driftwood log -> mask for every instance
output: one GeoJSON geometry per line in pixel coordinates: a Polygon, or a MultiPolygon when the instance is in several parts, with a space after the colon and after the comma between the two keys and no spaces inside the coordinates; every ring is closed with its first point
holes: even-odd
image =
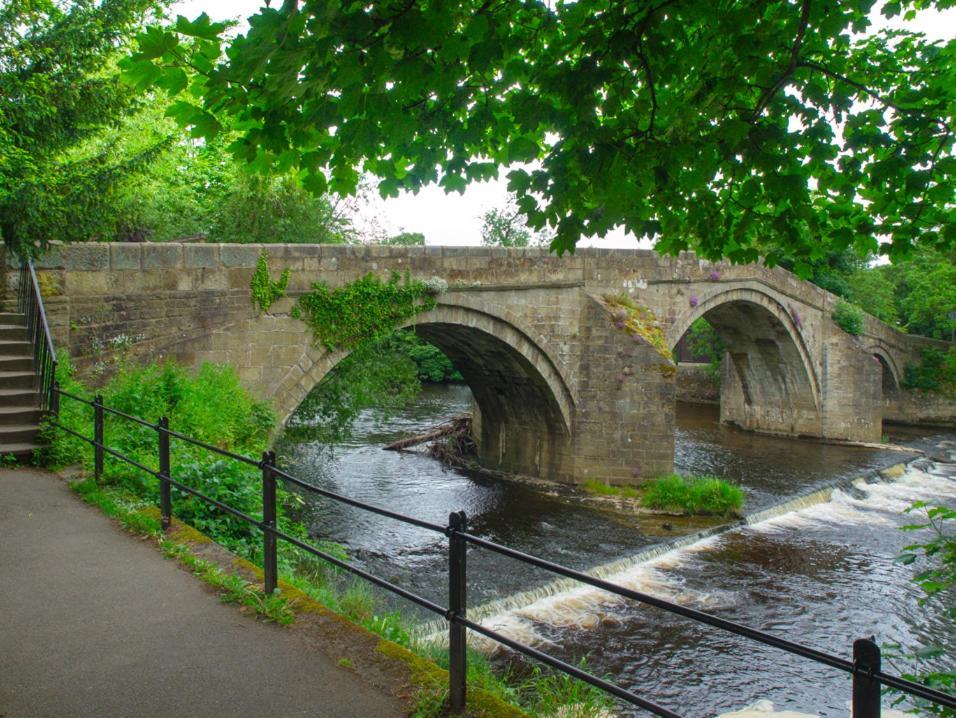
{"type": "Polygon", "coordinates": [[[463,414],[454,417],[422,434],[417,435],[400,440],[383,447],[385,450],[404,451],[416,446],[448,437],[460,435],[464,433],[470,434],[471,424],[471,415],[463,414]]]}

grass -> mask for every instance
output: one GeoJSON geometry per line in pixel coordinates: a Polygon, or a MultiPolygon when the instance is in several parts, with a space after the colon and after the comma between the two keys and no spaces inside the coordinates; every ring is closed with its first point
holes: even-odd
{"type": "Polygon", "coordinates": [[[740,515],[745,497],[743,491],[737,486],[719,478],[706,476],[698,477],[683,477],[677,474],[671,474],[647,482],[642,488],[642,504],[646,507],[695,515],[708,515],[729,516],[740,515]]]}
{"type": "Polygon", "coordinates": [[[615,486],[595,480],[591,479],[584,482],[583,487],[587,492],[598,495],[607,496],[613,496],[636,499],[640,498],[640,492],[635,487],[627,486],[615,486]]]}

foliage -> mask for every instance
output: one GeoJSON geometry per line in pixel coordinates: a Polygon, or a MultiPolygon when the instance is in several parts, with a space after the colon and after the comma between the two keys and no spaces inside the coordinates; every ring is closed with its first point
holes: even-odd
{"type": "MultiPolygon", "coordinates": [[[[635,5],[594,0],[489,4],[475,0],[407,6],[381,0],[366,3],[317,5],[292,2],[261,9],[223,55],[225,26],[210,23],[205,15],[141,35],[138,51],[124,63],[127,82],[182,90],[171,111],[179,123],[210,139],[229,127],[241,133],[230,151],[258,170],[275,166],[299,169],[312,192],[350,193],[363,169],[377,175],[383,197],[437,182],[447,191],[461,191],[469,182],[497,178],[499,167],[510,166],[509,187],[530,227],[556,229],[555,250],[570,251],[582,235],[603,235],[616,226],[656,240],[658,249],[670,253],[693,248],[706,258],[753,262],[764,250],[771,264],[779,258],[774,243],[804,261],[831,247],[904,255],[914,243],[953,245],[953,101],[956,85],[953,42],[939,45],[909,31],[870,27],[871,0],[822,5],[803,2],[738,0],[717,13],[704,0],[635,5]]],[[[881,7],[887,17],[947,4],[948,0],[900,0],[881,7]]]]}
{"type": "Polygon", "coordinates": [[[853,336],[858,336],[863,333],[864,328],[865,316],[863,310],[857,306],[844,300],[838,300],[835,305],[832,314],[832,318],[843,331],[853,336]]]}
{"type": "Polygon", "coordinates": [[[705,318],[701,317],[692,323],[685,335],[688,348],[695,357],[708,357],[707,369],[709,374],[718,379],[720,378],[722,360],[727,348],[714,328],[705,318]]]}
{"type": "Polygon", "coordinates": [[[904,376],[901,383],[904,388],[939,392],[956,399],[956,348],[950,347],[945,353],[941,350],[933,347],[927,347],[921,350],[921,361],[917,364],[908,363],[904,369],[904,376]]]}
{"type": "Polygon", "coordinates": [[[599,495],[610,496],[615,496],[627,498],[639,498],[640,494],[635,488],[627,486],[615,486],[591,479],[590,479],[584,482],[583,487],[587,492],[599,495]]]}
{"type": "Polygon", "coordinates": [[[527,226],[525,218],[521,215],[513,199],[502,208],[493,208],[485,212],[482,216],[481,241],[483,245],[511,248],[519,248],[531,246],[546,245],[551,241],[546,232],[532,230],[527,226]]]}
{"type": "Polygon", "coordinates": [[[673,361],[673,355],[667,341],[666,337],[653,312],[648,308],[638,304],[629,294],[622,293],[617,295],[607,295],[603,297],[605,305],[611,311],[615,327],[638,337],[657,350],[666,360],[673,361]]]}
{"type": "Polygon", "coordinates": [[[421,339],[410,332],[399,332],[397,340],[403,346],[403,350],[415,363],[419,380],[433,383],[454,382],[463,382],[463,377],[443,352],[433,345],[421,339]]]}
{"type": "Polygon", "coordinates": [[[745,495],[739,487],[724,480],[714,477],[683,477],[677,474],[672,474],[648,481],[643,487],[642,504],[650,508],[680,512],[695,515],[721,515],[725,516],[738,515],[744,503],[745,495]]]}
{"type": "Polygon", "coordinates": [[[408,352],[408,344],[403,332],[394,332],[380,338],[362,342],[331,371],[323,379],[302,402],[285,430],[288,436],[315,441],[330,446],[340,443],[348,437],[354,422],[362,411],[372,409],[385,418],[403,409],[420,391],[417,367],[408,352]]]}
{"type": "Polygon", "coordinates": [[[416,232],[402,232],[385,239],[381,244],[392,246],[425,246],[425,237],[422,233],[416,232]]]}
{"type": "MultiPolygon", "coordinates": [[[[917,512],[920,516],[920,522],[902,527],[904,531],[912,532],[929,530],[931,536],[928,540],[908,545],[897,558],[899,562],[908,565],[922,563],[922,568],[912,579],[926,594],[918,601],[922,607],[937,598],[947,595],[956,587],[956,535],[953,531],[953,526],[956,521],[956,509],[942,506],[932,506],[922,501],[917,501],[907,509],[908,513],[917,512]]],[[[931,687],[956,695],[956,670],[944,669],[919,673],[903,673],[903,677],[920,682],[931,687]]],[[[919,661],[943,656],[944,650],[936,646],[926,646],[912,656],[896,656],[919,661]]],[[[921,701],[916,704],[927,714],[952,717],[956,712],[930,703],[921,701]]],[[[950,600],[947,611],[951,620],[956,621],[956,606],[950,600]]]]}
{"type": "MultiPolygon", "coordinates": [[[[251,398],[241,385],[233,369],[205,363],[195,376],[170,362],[162,365],[124,366],[100,391],[106,406],[153,422],[166,415],[171,429],[210,444],[257,458],[265,449],[276,418],[269,407],[251,398]]],[[[211,497],[253,516],[261,513],[261,480],[257,468],[220,457],[199,447],[174,439],[171,443],[171,462],[175,478],[211,497]]],[[[173,487],[173,502],[176,516],[245,556],[256,556],[261,550],[257,529],[173,487]]],[[[157,431],[110,414],[104,420],[105,444],[154,471],[158,468],[157,431]]],[[[92,472],[92,454],[89,444],[50,425],[43,429],[50,446],[43,458],[54,467],[79,463],[92,472]]],[[[152,502],[158,501],[157,479],[108,454],[104,466],[103,482],[120,487],[152,502]]],[[[85,436],[92,435],[92,408],[65,397],[61,402],[59,423],[85,436]]],[[[61,357],[57,377],[64,391],[89,399],[92,393],[73,376],[67,355],[61,357]]],[[[280,522],[297,535],[304,535],[304,530],[284,514],[280,522]]]]}
{"type": "Polygon", "coordinates": [[[956,267],[956,253],[947,253],[923,251],[914,255],[911,261],[888,269],[896,282],[898,310],[906,331],[940,339],[952,339],[956,333],[956,267]]]}
{"type": "Polygon", "coordinates": [[[274,176],[248,176],[233,166],[229,166],[226,175],[228,182],[221,190],[202,198],[209,209],[210,220],[207,231],[210,241],[241,243],[302,243],[337,244],[352,240],[354,232],[349,220],[328,199],[311,195],[302,188],[295,177],[285,174],[274,176]]]}
{"type": "Polygon", "coordinates": [[[165,138],[142,144],[127,154],[118,154],[109,146],[86,144],[121,115],[136,106],[136,92],[118,82],[117,59],[146,21],[165,4],[156,0],[73,0],[65,3],[48,0],[15,1],[0,5],[0,235],[7,246],[20,254],[35,254],[52,238],[87,239],[101,229],[101,198],[109,196],[118,181],[142,170],[165,144],[165,138]]]}
{"type": "Polygon", "coordinates": [[[908,264],[910,259],[894,267],[882,266],[858,269],[846,278],[848,292],[843,296],[854,304],[865,308],[867,313],[894,327],[900,324],[897,293],[898,289],[891,272],[908,264]]]}
{"type": "Polygon", "coordinates": [[[338,289],[332,290],[324,283],[315,283],[309,293],[299,298],[297,306],[312,330],[317,342],[330,350],[352,348],[364,341],[379,338],[392,331],[397,324],[435,306],[435,301],[425,284],[406,275],[403,283],[401,275],[393,272],[387,282],[371,273],[338,289]]]}
{"type": "Polygon", "coordinates": [[[799,274],[805,279],[838,296],[849,299],[851,294],[849,277],[866,266],[866,259],[851,248],[841,248],[819,253],[811,258],[803,258],[792,256],[786,246],[777,246],[772,249],[780,254],[779,264],[784,268],[799,274]]]}
{"type": "Polygon", "coordinates": [[[278,280],[271,280],[269,273],[268,261],[269,257],[267,252],[263,250],[258,257],[256,269],[251,280],[251,289],[253,304],[258,307],[261,312],[267,312],[273,302],[284,296],[292,271],[288,268],[284,269],[278,280]]]}

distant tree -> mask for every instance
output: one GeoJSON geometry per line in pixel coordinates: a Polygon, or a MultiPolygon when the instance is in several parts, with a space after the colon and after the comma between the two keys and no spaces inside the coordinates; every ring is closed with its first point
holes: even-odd
{"type": "Polygon", "coordinates": [[[403,232],[389,237],[384,240],[382,244],[394,246],[425,246],[425,238],[424,234],[417,232],[403,232]]]}
{"type": "Polygon", "coordinates": [[[108,199],[120,180],[142,170],[168,143],[168,136],[154,137],[152,142],[142,142],[125,153],[90,141],[135,106],[137,93],[120,81],[115,61],[147,20],[157,17],[164,3],[151,0],[79,0],[60,2],[52,0],[13,0],[0,5],[0,235],[7,247],[21,254],[35,253],[52,238],[87,239],[103,230],[101,202],[108,199]]]}
{"type": "Polygon", "coordinates": [[[514,201],[510,200],[505,206],[500,208],[493,208],[485,212],[482,216],[481,236],[483,245],[516,248],[545,245],[549,242],[546,232],[536,232],[528,227],[525,219],[520,213],[514,201]]]}
{"type": "Polygon", "coordinates": [[[956,264],[954,253],[947,254],[933,251],[921,251],[909,261],[890,268],[890,276],[895,279],[898,313],[906,331],[940,339],[950,339],[956,332],[956,264]]]}

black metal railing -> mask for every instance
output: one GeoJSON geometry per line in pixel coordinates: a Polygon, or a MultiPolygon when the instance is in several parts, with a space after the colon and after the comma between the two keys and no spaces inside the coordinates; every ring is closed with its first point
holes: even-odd
{"type": "Polygon", "coordinates": [[[54,403],[56,399],[52,390],[56,374],[57,360],[53,342],[49,327],[36,272],[32,260],[27,260],[20,265],[17,301],[18,312],[25,316],[28,341],[31,342],[35,375],[34,390],[38,392],[41,410],[55,409],[54,403]]]}
{"type": "Polygon", "coordinates": [[[956,697],[882,671],[880,649],[872,639],[864,638],[854,641],[852,658],[840,657],[698,610],[629,589],[469,533],[464,512],[452,513],[446,526],[402,514],[316,487],[278,468],[274,452],[265,452],[259,461],[186,436],[171,429],[165,416],[154,423],[104,405],[99,395],[91,401],[62,390],[53,383],[54,407],[61,396],[93,407],[93,439],[55,422],[61,429],[89,443],[94,449],[94,475],[98,481],[102,475],[106,453],[156,478],[160,484],[160,510],[164,529],[169,527],[173,513],[172,486],[259,528],[263,538],[264,591],[271,594],[278,585],[277,543],[280,539],[448,620],[448,632],[450,705],[454,714],[463,711],[466,700],[466,653],[467,631],[474,631],[515,651],[590,684],[623,701],[660,716],[676,718],[679,714],[646,698],[555,657],[535,647],[525,645],[467,618],[467,548],[484,549],[613,594],[743,637],[852,675],[853,718],[874,718],[880,715],[882,685],[945,707],[956,708],[956,697]],[[448,606],[443,606],[330,554],[278,528],[276,517],[276,482],[280,479],[302,490],[447,537],[448,567],[448,606]],[[204,494],[174,478],[170,458],[170,439],[175,439],[262,470],[262,516],[261,520],[204,494]],[[153,429],[157,435],[157,466],[156,471],[104,444],[105,418],[108,414],[153,429]]]}

